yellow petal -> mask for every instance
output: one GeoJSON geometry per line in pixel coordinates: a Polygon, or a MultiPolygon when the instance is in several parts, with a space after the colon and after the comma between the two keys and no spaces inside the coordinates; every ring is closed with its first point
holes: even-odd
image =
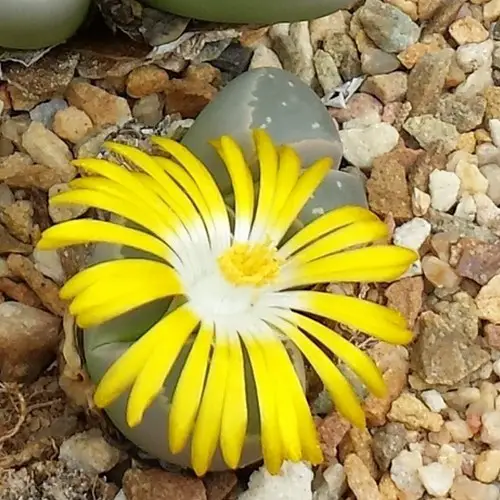
{"type": "Polygon", "coordinates": [[[261,427],[261,440],[264,462],[267,470],[272,474],[278,474],[281,468],[284,459],[281,445],[280,432],[274,387],[277,381],[273,379],[269,371],[262,351],[257,342],[251,337],[249,332],[246,332],[241,336],[244,343],[249,357],[257,392],[261,427]]]}
{"type": "MultiPolygon", "coordinates": [[[[282,365],[283,359],[279,354],[281,343],[268,325],[262,324],[263,330],[261,335],[255,335],[254,338],[260,346],[265,359],[267,368],[271,376],[275,381],[279,381],[279,385],[275,383],[273,387],[276,401],[276,408],[278,415],[278,420],[284,458],[296,462],[300,460],[302,453],[298,419],[295,407],[295,402],[292,396],[292,389],[285,382],[290,382],[287,378],[287,367],[282,365]]],[[[288,358],[288,364],[292,363],[288,358]]]]}
{"type": "Polygon", "coordinates": [[[292,323],[298,326],[324,345],[340,359],[345,362],[364,383],[372,393],[379,397],[383,397],[386,393],[386,386],[380,371],[372,359],[365,353],[336,332],[316,321],[303,315],[292,312],[283,316],[292,323]]]}
{"type": "Polygon", "coordinates": [[[279,213],[270,230],[271,238],[276,245],[283,237],[304,206],[313,194],[316,189],[321,183],[333,165],[333,160],[330,158],[324,158],[317,161],[302,174],[292,190],[285,204],[279,213]]]}
{"type": "Polygon", "coordinates": [[[340,414],[358,427],[365,427],[366,423],[364,413],[359,401],[352,387],[331,360],[294,325],[278,317],[272,317],[268,321],[285,334],[302,352],[323,382],[340,414]]]}
{"type": "Polygon", "coordinates": [[[236,242],[247,241],[249,236],[254,214],[254,187],[251,172],[246,162],[241,149],[237,143],[230,136],[222,136],[219,141],[212,143],[223,160],[230,175],[232,183],[235,201],[235,220],[234,239],[236,242]]]}
{"type": "Polygon", "coordinates": [[[237,335],[228,338],[229,348],[229,358],[228,377],[226,386],[222,416],[220,435],[220,445],[223,458],[229,468],[236,469],[239,464],[246,434],[248,421],[245,380],[244,365],[242,347],[239,339],[237,335]]]}
{"type": "Polygon", "coordinates": [[[301,248],[326,234],[355,222],[379,220],[376,215],[371,212],[367,209],[359,206],[346,206],[332,210],[326,213],[311,222],[290,238],[279,250],[279,255],[283,258],[287,258],[301,248]]]}
{"type": "Polygon", "coordinates": [[[105,408],[115,401],[134,381],[143,367],[152,352],[158,348],[159,343],[164,336],[171,335],[173,326],[186,315],[185,308],[182,306],[172,312],[167,314],[147,332],[130,346],[111,366],[106,372],[99,383],[94,396],[95,404],[100,408],[105,408]]]}
{"type": "Polygon", "coordinates": [[[265,234],[265,230],[268,223],[272,208],[275,201],[276,184],[278,172],[278,155],[270,136],[264,129],[257,129],[253,131],[253,139],[257,154],[260,174],[259,179],[259,189],[257,206],[254,223],[252,229],[250,238],[254,241],[264,238],[265,234]]]}
{"type": "Polygon", "coordinates": [[[389,233],[388,227],[383,221],[361,221],[343,227],[319,239],[297,252],[288,262],[292,265],[313,261],[314,260],[357,245],[363,245],[376,242],[387,237],[389,233]]]}
{"type": "Polygon", "coordinates": [[[266,353],[269,361],[275,364],[280,383],[275,386],[282,392],[288,393],[294,405],[297,421],[299,423],[298,428],[302,453],[302,459],[309,461],[312,465],[317,465],[323,462],[323,454],[319,442],[317,430],[303,389],[292,362],[285,348],[281,342],[272,343],[266,342],[266,353]]]}
{"type": "Polygon", "coordinates": [[[97,282],[108,282],[119,276],[140,276],[143,274],[153,273],[160,267],[164,268],[167,264],[145,259],[134,259],[124,259],[108,261],[96,264],[81,271],[68,280],[60,290],[60,297],[64,300],[72,299],[97,282]]]}
{"type": "Polygon", "coordinates": [[[177,315],[172,313],[165,318],[164,330],[165,334],[158,343],[155,349],[151,352],[133,384],[128,400],[126,416],[128,425],[133,427],[141,423],[144,413],[162,389],[165,381],[182,348],[198,323],[197,317],[185,306],[181,306],[177,315]]]}
{"type": "Polygon", "coordinates": [[[37,248],[41,250],[51,250],[60,248],[66,246],[92,243],[108,243],[131,247],[149,253],[170,262],[175,255],[166,244],[155,237],[140,231],[109,222],[96,220],[84,219],[80,219],[60,223],[45,230],[42,235],[42,238],[37,245],[37,248]]]}
{"type": "Polygon", "coordinates": [[[230,239],[231,233],[230,228],[229,217],[222,194],[209,171],[201,161],[185,147],[179,143],[171,139],[160,137],[152,137],[151,141],[174,158],[177,162],[183,166],[200,188],[206,202],[212,213],[212,217],[218,228],[219,236],[219,243],[223,248],[227,248],[230,244],[230,239]]]}
{"type": "Polygon", "coordinates": [[[175,390],[169,415],[169,444],[171,452],[176,454],[184,449],[194,426],[203,391],[212,341],[214,333],[213,325],[208,323],[202,323],[178,382],[175,390]]]}
{"type": "Polygon", "coordinates": [[[392,245],[378,245],[363,248],[345,251],[323,257],[307,263],[295,265],[292,261],[289,267],[285,268],[278,284],[282,288],[289,288],[312,284],[339,281],[346,281],[350,282],[357,281],[367,282],[392,280],[400,277],[419,256],[412,250],[392,245]]]}
{"type": "Polygon", "coordinates": [[[137,204],[130,200],[121,199],[107,193],[85,189],[78,189],[60,193],[54,196],[50,200],[50,205],[63,205],[68,204],[85,205],[110,212],[123,217],[141,226],[150,231],[165,241],[168,241],[171,232],[165,224],[145,207],[137,204]]]}
{"type": "Polygon", "coordinates": [[[204,475],[210,467],[219,440],[225,391],[228,376],[229,360],[229,346],[227,341],[218,337],[216,332],[214,349],[209,368],[208,376],[193,433],[191,453],[192,468],[198,476],[204,475]]]}
{"type": "Polygon", "coordinates": [[[406,328],[406,320],[399,312],[369,301],[353,297],[313,291],[278,292],[280,304],[288,303],[290,308],[318,315],[343,324],[384,341],[394,344],[408,344],[413,338],[413,333],[406,328]]]}

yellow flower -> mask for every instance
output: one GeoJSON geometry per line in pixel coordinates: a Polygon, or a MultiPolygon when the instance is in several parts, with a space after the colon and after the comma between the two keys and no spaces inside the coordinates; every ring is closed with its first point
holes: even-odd
{"type": "Polygon", "coordinates": [[[365,426],[364,412],[352,388],[324,349],[346,363],[377,397],[386,393],[382,376],[368,355],[310,315],[342,323],[386,342],[405,345],[413,338],[402,316],[393,310],[359,298],[307,290],[313,284],[333,282],[381,282],[399,278],[417,258],[412,250],[378,243],[389,235],[386,225],[367,209],[350,205],[326,213],[286,240],[287,231],[332,166],[331,158],[321,159],[302,172],[297,152],[287,146],[275,147],[267,133],[260,129],[253,133],[260,174],[259,188],[255,188],[250,170],[238,145],[226,135],[213,143],[231,176],[235,202],[234,215],[227,210],[222,194],[206,167],[187,148],[167,138],[153,138],[154,144],[168,154],[170,158],[149,155],[133,147],[107,142],[106,148],[128,162],[132,169],[101,159],[77,160],[75,164],[91,175],[70,182],[71,190],[53,197],[50,203],[87,205],[117,214],[144,228],[136,229],[105,221],[81,219],[61,223],[45,231],[37,248],[50,249],[90,242],[103,242],[128,246],[150,254],[152,258],[131,258],[100,263],[80,272],[63,286],[60,297],[70,301],[69,310],[82,328],[92,327],[159,298],[181,296],[180,306],[168,312],[109,368],[96,389],[95,403],[104,409],[131,386],[126,415],[129,426],[136,426],[162,387],[184,344],[194,336],[194,341],[174,394],[169,415],[169,445],[173,454],[181,451],[191,437],[192,467],[199,476],[208,470],[218,445],[228,468],[237,468],[245,439],[248,415],[244,369],[247,361],[251,367],[259,404],[261,442],[265,465],[271,473],[279,472],[283,460],[322,462],[322,453],[306,397],[282,340],[291,339],[320,376],[340,413],[357,426],[365,426]]]}

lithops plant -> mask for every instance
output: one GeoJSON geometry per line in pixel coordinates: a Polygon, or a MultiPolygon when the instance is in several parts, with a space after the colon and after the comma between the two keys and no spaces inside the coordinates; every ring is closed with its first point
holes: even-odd
{"type": "Polygon", "coordinates": [[[321,17],[341,9],[346,9],[352,6],[356,0],[270,0],[241,0],[230,2],[226,0],[144,0],[145,3],[162,10],[184,16],[210,21],[237,23],[262,23],[267,24],[305,20],[321,17]]]}
{"type": "Polygon", "coordinates": [[[107,211],[119,218],[112,222],[82,219],[61,223],[45,231],[37,247],[42,250],[89,242],[98,243],[91,265],[64,284],[61,294],[82,330],[86,367],[97,388],[93,399],[128,439],[155,458],[194,469],[199,476],[210,470],[235,469],[263,459],[269,471],[277,474],[284,459],[321,463],[322,454],[305,394],[303,356],[319,374],[339,411],[357,426],[364,426],[364,414],[352,386],[335,364],[335,356],[349,367],[374,394],[384,395],[384,382],[375,365],[365,353],[319,321],[309,318],[309,313],[336,321],[391,343],[407,343],[413,337],[399,313],[364,300],[311,290],[311,285],[337,281],[386,281],[400,277],[417,257],[414,251],[380,243],[387,238],[388,227],[366,208],[361,188],[349,190],[358,179],[337,171],[340,147],[336,128],[313,92],[287,73],[274,70],[261,70],[239,77],[210,104],[181,143],[165,138],[152,138],[158,152],[154,156],[129,146],[109,142],[110,159],[83,159],[75,163],[89,175],[70,182],[70,191],[51,198],[51,204],[81,204],[107,211]],[[342,183],[329,184],[333,175],[349,176],[342,195],[342,183]],[[205,142],[214,150],[219,162],[208,152],[205,142]],[[318,348],[319,342],[331,355],[318,348]]]}
{"type": "Polygon", "coordinates": [[[0,0],[0,47],[15,49],[37,49],[51,46],[63,42],[72,36],[82,24],[87,15],[92,0],[0,0]]]}

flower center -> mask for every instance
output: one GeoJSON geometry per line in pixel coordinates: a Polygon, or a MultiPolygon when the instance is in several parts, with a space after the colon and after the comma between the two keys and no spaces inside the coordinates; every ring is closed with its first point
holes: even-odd
{"type": "Polygon", "coordinates": [[[218,263],[221,271],[225,279],[233,285],[247,285],[262,286],[270,283],[277,277],[279,272],[281,263],[277,255],[277,250],[269,244],[263,244],[235,243],[218,258],[218,263]]]}

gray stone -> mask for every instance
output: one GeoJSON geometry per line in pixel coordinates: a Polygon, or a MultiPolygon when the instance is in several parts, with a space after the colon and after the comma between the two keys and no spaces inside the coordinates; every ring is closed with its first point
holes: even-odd
{"type": "Polygon", "coordinates": [[[444,121],[455,125],[458,131],[462,133],[472,131],[482,123],[486,108],[486,100],[483,96],[479,95],[468,97],[453,94],[449,94],[441,97],[438,106],[438,118],[444,121]]]}
{"type": "Polygon", "coordinates": [[[387,471],[392,461],[405,447],[407,443],[407,433],[403,424],[399,423],[389,423],[374,433],[372,443],[372,449],[375,460],[381,471],[387,471]]]}

